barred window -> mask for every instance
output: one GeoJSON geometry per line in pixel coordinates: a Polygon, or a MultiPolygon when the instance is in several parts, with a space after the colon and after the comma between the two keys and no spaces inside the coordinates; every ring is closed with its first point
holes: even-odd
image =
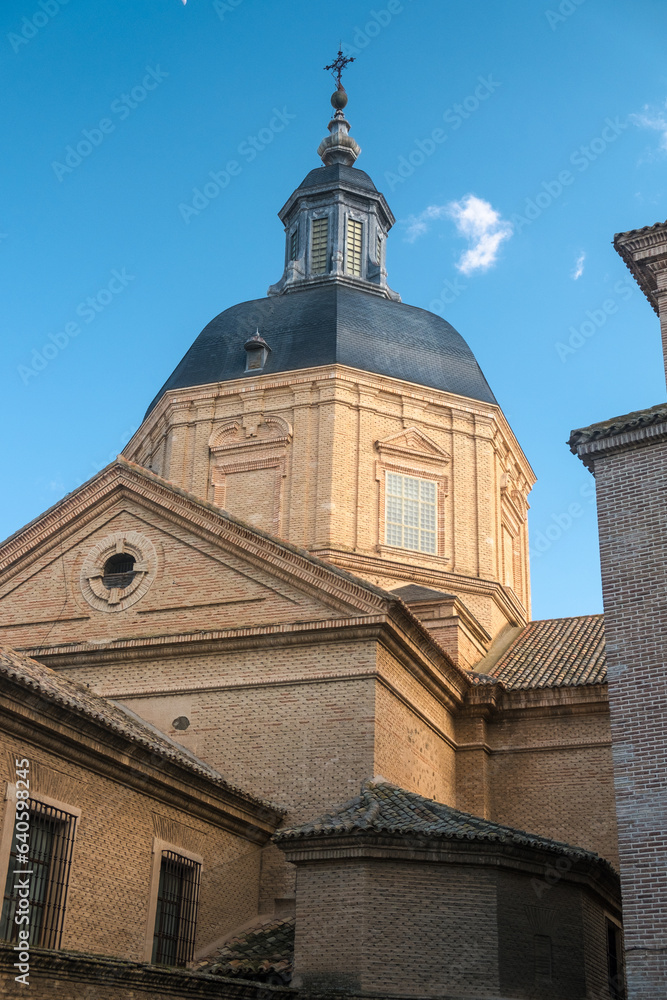
{"type": "Polygon", "coordinates": [[[325,273],[327,269],[328,249],[328,218],[313,219],[312,226],[311,269],[313,274],[325,273]]]}
{"type": "Polygon", "coordinates": [[[136,574],[134,568],[136,560],[133,556],[127,553],[121,553],[111,556],[105,563],[103,572],[102,583],[106,589],[111,590],[116,588],[121,589],[127,588],[132,582],[136,574]]]}
{"type": "Polygon", "coordinates": [[[347,260],[346,269],[348,273],[357,276],[361,276],[362,240],[362,223],[348,218],[347,223],[347,235],[346,244],[347,260]]]}
{"type": "Polygon", "coordinates": [[[297,259],[298,255],[298,226],[292,232],[290,236],[289,249],[289,259],[292,261],[297,259]]]}
{"type": "Polygon", "coordinates": [[[382,262],[382,238],[381,234],[377,234],[376,251],[376,260],[377,264],[381,266],[382,262]]]}
{"type": "Polygon", "coordinates": [[[432,554],[436,554],[436,482],[420,478],[388,472],[386,476],[386,494],[385,513],[386,531],[386,544],[432,554]]]}
{"type": "Polygon", "coordinates": [[[152,957],[152,963],[179,966],[183,966],[193,959],[201,868],[200,864],[168,850],[162,850],[152,957]]]}
{"type": "Polygon", "coordinates": [[[15,826],[0,923],[0,938],[11,941],[17,940],[19,927],[29,931],[29,942],[34,946],[56,949],[61,947],[62,934],[71,864],[76,817],[57,808],[29,799],[23,804],[17,803],[15,826]],[[19,894],[20,882],[28,882],[28,907],[24,910],[24,903],[19,894]],[[20,861],[19,843],[28,843],[28,865],[20,861]],[[29,922],[16,924],[17,910],[28,914],[29,922]]]}
{"type": "Polygon", "coordinates": [[[551,937],[544,935],[534,935],[534,959],[535,977],[537,982],[551,981],[552,977],[552,944],[551,937]]]}

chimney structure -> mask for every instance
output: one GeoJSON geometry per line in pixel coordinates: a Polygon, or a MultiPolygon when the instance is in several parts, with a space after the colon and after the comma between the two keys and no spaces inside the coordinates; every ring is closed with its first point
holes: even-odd
{"type": "MultiPolygon", "coordinates": [[[[596,484],[616,802],[618,822],[628,1000],[665,1000],[667,977],[667,716],[667,402],[571,432],[569,445],[595,476],[596,484]]],[[[667,361],[667,222],[616,235],[613,243],[661,320],[663,348],[667,361]]],[[[614,987],[623,996],[620,980],[614,987]]]]}

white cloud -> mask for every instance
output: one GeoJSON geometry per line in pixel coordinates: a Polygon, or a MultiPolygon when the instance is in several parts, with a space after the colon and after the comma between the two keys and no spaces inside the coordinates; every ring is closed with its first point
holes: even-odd
{"type": "Polygon", "coordinates": [[[582,275],[584,271],[584,267],[586,256],[585,252],[581,252],[577,258],[572,275],[573,280],[578,280],[582,275]]]}
{"type": "Polygon", "coordinates": [[[407,221],[407,229],[405,239],[409,242],[413,242],[426,233],[433,221],[445,218],[453,219],[459,234],[467,239],[471,245],[461,256],[456,266],[463,273],[467,275],[476,270],[485,270],[492,266],[496,261],[501,244],[512,235],[512,228],[510,223],[502,218],[490,203],[472,194],[468,194],[459,201],[455,201],[442,205],[430,205],[417,216],[411,216],[407,221]]]}
{"type": "Polygon", "coordinates": [[[660,133],[660,141],[659,146],[661,150],[667,152],[667,101],[662,108],[654,109],[647,105],[642,108],[641,112],[630,115],[630,120],[636,125],[641,128],[652,130],[660,133]]]}
{"type": "Polygon", "coordinates": [[[458,232],[470,242],[471,246],[461,256],[456,266],[462,273],[467,275],[477,270],[486,270],[496,262],[501,244],[512,235],[512,225],[507,221],[502,219],[499,213],[489,203],[470,193],[459,201],[450,203],[447,207],[449,216],[454,219],[458,232]]]}

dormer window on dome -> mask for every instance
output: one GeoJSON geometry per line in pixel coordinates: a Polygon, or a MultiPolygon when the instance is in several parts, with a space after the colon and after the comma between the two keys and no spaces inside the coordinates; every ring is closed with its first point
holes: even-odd
{"type": "Polygon", "coordinates": [[[264,368],[271,349],[267,343],[262,339],[257,330],[255,335],[245,342],[244,347],[246,354],[246,364],[245,371],[257,372],[264,368]]]}
{"type": "Polygon", "coordinates": [[[315,275],[324,274],[327,270],[328,256],[328,233],[329,219],[326,217],[313,219],[311,230],[311,273],[315,275]]]}
{"type": "Polygon", "coordinates": [[[346,257],[346,270],[348,274],[360,277],[362,273],[362,223],[348,217],[347,222],[346,257]]]}

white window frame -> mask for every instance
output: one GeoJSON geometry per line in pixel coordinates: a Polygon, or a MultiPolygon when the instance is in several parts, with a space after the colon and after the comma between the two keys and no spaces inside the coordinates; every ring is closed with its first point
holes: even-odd
{"type": "Polygon", "coordinates": [[[411,473],[389,469],[385,469],[384,496],[384,545],[395,548],[411,551],[430,556],[436,556],[438,552],[438,529],[439,523],[438,484],[433,478],[419,476],[411,473]],[[400,504],[401,508],[401,521],[389,519],[389,510],[392,499],[399,500],[399,495],[390,489],[391,477],[401,480],[400,504]],[[417,524],[406,523],[406,504],[417,505],[417,524]],[[418,484],[418,497],[405,496],[405,488],[408,480],[418,484]],[[433,495],[432,502],[422,497],[422,484],[428,485],[433,495]],[[401,541],[390,540],[392,527],[400,527],[401,541]],[[417,532],[416,545],[406,543],[406,535],[410,532],[417,532]],[[422,527],[427,508],[432,510],[432,518],[429,518],[429,528],[422,527]],[[424,547],[422,535],[432,536],[432,547],[424,547]]]}

